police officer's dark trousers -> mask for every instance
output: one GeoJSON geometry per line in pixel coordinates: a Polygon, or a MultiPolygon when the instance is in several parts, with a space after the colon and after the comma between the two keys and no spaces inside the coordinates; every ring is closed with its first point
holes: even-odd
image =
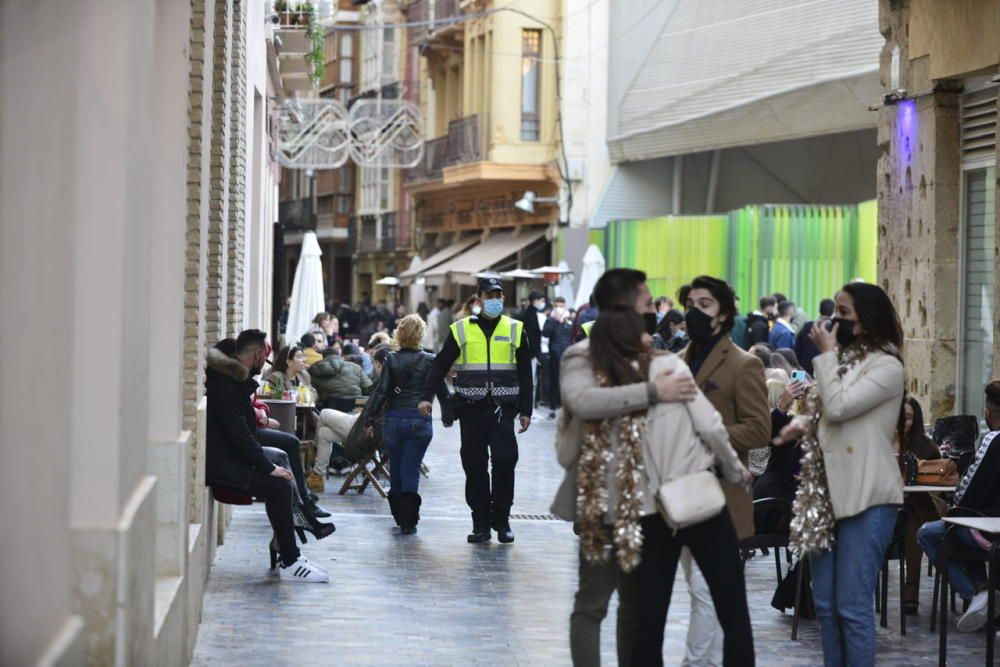
{"type": "Polygon", "coordinates": [[[464,407],[459,418],[461,438],[461,458],[466,477],[466,500],[471,510],[474,523],[481,524],[508,518],[513,499],[515,478],[514,471],[518,458],[517,444],[514,429],[517,407],[513,405],[503,406],[500,410],[487,399],[464,407]],[[487,467],[492,458],[492,494],[490,474],[487,467]]]}

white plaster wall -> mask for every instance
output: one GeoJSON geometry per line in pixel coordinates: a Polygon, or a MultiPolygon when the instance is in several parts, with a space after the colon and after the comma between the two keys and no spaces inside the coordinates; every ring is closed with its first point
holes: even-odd
{"type": "Polygon", "coordinates": [[[561,105],[566,156],[568,160],[582,160],[584,164],[584,177],[582,181],[572,183],[573,207],[570,213],[570,225],[577,227],[587,227],[612,170],[606,142],[608,117],[609,20],[610,0],[564,0],[563,11],[564,57],[562,62],[563,72],[561,105]]]}
{"type": "Polygon", "coordinates": [[[248,2],[247,7],[247,35],[246,62],[248,78],[246,108],[247,147],[246,202],[245,207],[247,222],[245,238],[244,273],[246,282],[244,288],[244,316],[241,328],[256,328],[269,331],[271,295],[273,220],[268,207],[269,194],[277,194],[277,185],[272,174],[272,165],[268,158],[268,139],[267,135],[268,85],[266,39],[272,30],[272,24],[265,20],[265,2],[248,2]]]}
{"type": "Polygon", "coordinates": [[[80,35],[77,6],[24,1],[0,3],[0,104],[0,313],[0,336],[6,352],[0,356],[0,377],[19,379],[5,387],[0,404],[0,421],[3,425],[0,452],[9,464],[0,467],[0,508],[31,507],[31,511],[0,512],[0,534],[4,535],[0,571],[0,665],[22,665],[80,655],[80,618],[72,615],[73,559],[71,535],[65,526],[69,512],[70,434],[69,412],[74,397],[67,379],[70,336],[75,326],[71,316],[73,248],[67,240],[72,220],[59,193],[73,192],[76,154],[74,112],[79,102],[73,64],[80,35]],[[38,348],[39,333],[65,332],[60,354],[42,354],[38,348]],[[23,564],[32,563],[48,573],[43,578],[24,577],[23,564]],[[44,487],[40,493],[39,476],[25,471],[43,471],[44,487]]]}

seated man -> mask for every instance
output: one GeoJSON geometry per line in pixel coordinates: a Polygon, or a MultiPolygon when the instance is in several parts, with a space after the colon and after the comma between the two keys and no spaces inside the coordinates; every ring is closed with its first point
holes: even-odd
{"type": "MultiPolygon", "coordinates": [[[[992,380],[986,388],[985,417],[989,431],[982,439],[973,461],[956,489],[952,503],[956,507],[968,508],[990,516],[1000,516],[1000,444],[992,445],[1000,431],[1000,380],[992,380]]],[[[949,583],[962,598],[970,603],[966,612],[957,622],[957,629],[962,632],[972,632],[981,629],[986,621],[988,598],[987,581],[984,563],[952,560],[948,563],[949,583]]],[[[942,520],[925,523],[917,532],[917,541],[931,560],[936,564],[944,535],[949,525],[942,520]]],[[[956,527],[953,532],[957,540],[964,545],[979,547],[970,530],[963,527],[956,527]]]]}
{"type": "Polygon", "coordinates": [[[309,372],[313,386],[319,394],[319,402],[321,406],[326,405],[331,398],[360,396],[369,394],[373,384],[371,378],[366,375],[360,365],[345,360],[339,354],[333,353],[309,367],[309,372]]]}
{"type": "MultiPolygon", "coordinates": [[[[296,523],[293,516],[294,478],[290,470],[274,465],[265,454],[257,438],[257,419],[252,400],[259,384],[252,378],[262,371],[267,355],[266,334],[258,330],[246,330],[236,339],[224,339],[208,352],[205,385],[208,405],[206,431],[206,484],[264,499],[268,518],[274,531],[281,559],[280,576],[282,580],[309,582],[328,582],[328,573],[302,557],[295,540],[296,523]]],[[[320,523],[306,511],[299,510],[303,522],[318,539],[333,532],[333,526],[320,523]]]]}

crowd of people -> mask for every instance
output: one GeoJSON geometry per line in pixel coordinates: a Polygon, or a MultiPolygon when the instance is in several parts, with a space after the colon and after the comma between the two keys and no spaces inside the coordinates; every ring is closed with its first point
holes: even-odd
{"type": "MultiPolygon", "coordinates": [[[[990,448],[1000,425],[1000,380],[985,387],[987,435],[965,459],[949,505],[926,493],[902,493],[913,462],[958,458],[928,437],[920,403],[906,392],[902,329],[891,299],[877,286],[854,281],[821,303],[813,320],[781,293],[764,295],[749,315],[739,313],[739,300],[725,280],[699,275],[672,296],[652,297],[643,272],[612,268],[600,278],[588,302],[575,309],[536,290],[518,304],[507,303],[501,281],[487,277],[464,303],[441,299],[408,315],[402,305],[332,305],[300,340],[272,354],[263,332],[250,330],[209,350],[206,384],[209,400],[207,483],[247,492],[265,501],[275,538],[271,547],[283,580],[326,581],[327,573],[300,555],[293,533],[309,531],[320,540],[334,530],[305,479],[358,461],[357,449],[383,448],[390,464],[389,508],[402,536],[418,531],[422,458],[433,439],[432,401],[439,400],[443,427],[459,424],[466,499],[472,522],[468,543],[514,542],[509,513],[514,499],[517,435],[528,430],[539,406],[558,421],[556,454],[566,473],[552,506],[553,513],[572,522],[579,537],[579,584],[570,621],[570,644],[574,665],[600,665],[600,629],[613,594],[618,593],[617,648],[620,665],[659,665],[676,568],[682,567],[691,609],[684,663],[694,665],[755,663],[740,541],[754,535],[787,532],[798,552],[809,559],[810,589],[827,665],[871,665],[875,655],[874,588],[890,543],[900,534],[906,563],[905,613],[917,613],[921,557],[937,563],[946,526],[940,517],[953,508],[1000,517],[1000,448],[990,448]],[[289,391],[315,392],[318,455],[315,469],[303,471],[296,438],[277,429],[260,397],[289,391]],[[754,500],[783,501],[792,513],[754,512],[754,500]],[[342,402],[370,396],[360,416],[342,402]],[[270,362],[261,393],[254,378],[270,362]]],[[[947,564],[950,581],[967,606],[956,625],[963,632],[982,628],[991,592],[981,563],[958,559],[947,564]]],[[[985,549],[989,541],[975,530],[961,529],[956,538],[971,548],[985,549]]],[[[778,586],[772,605],[789,607],[778,586]]]]}

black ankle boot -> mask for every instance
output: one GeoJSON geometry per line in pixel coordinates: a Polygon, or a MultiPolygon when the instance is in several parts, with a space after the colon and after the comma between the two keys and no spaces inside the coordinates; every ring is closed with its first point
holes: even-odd
{"type": "Polygon", "coordinates": [[[467,543],[482,543],[489,542],[491,538],[491,533],[489,524],[486,522],[474,521],[472,533],[467,536],[467,543]]]}
{"type": "Polygon", "coordinates": [[[400,498],[399,505],[399,523],[402,534],[412,534],[416,533],[416,526],[419,521],[419,510],[422,500],[419,494],[414,492],[403,492],[400,498]]]}
{"type": "Polygon", "coordinates": [[[506,544],[513,543],[515,538],[511,528],[508,517],[501,519],[494,519],[492,522],[492,528],[497,532],[499,542],[506,544]]]}
{"type": "Polygon", "coordinates": [[[398,494],[388,493],[387,498],[391,513],[397,526],[401,526],[400,519],[400,498],[398,494]]]}
{"type": "Polygon", "coordinates": [[[298,506],[293,509],[293,515],[295,522],[295,527],[303,544],[305,541],[303,532],[310,532],[318,540],[322,539],[333,533],[336,529],[333,523],[324,523],[319,521],[313,514],[308,506],[298,506]]]}

